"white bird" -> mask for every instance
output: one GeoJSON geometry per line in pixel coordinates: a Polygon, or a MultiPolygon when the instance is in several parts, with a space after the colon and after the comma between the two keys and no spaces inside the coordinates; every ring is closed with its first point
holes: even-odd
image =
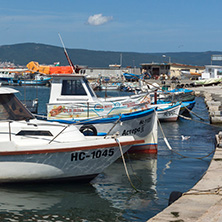
{"type": "Polygon", "coordinates": [[[187,140],[191,137],[189,136],[185,136],[181,135],[182,141],[185,140],[187,140]]]}

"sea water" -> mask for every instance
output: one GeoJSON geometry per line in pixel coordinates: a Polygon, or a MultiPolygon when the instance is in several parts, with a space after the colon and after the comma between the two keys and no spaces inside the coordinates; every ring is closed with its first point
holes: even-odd
{"type": "MultiPolygon", "coordinates": [[[[215,147],[215,135],[220,129],[220,127],[212,127],[209,123],[208,113],[203,98],[197,97],[195,106],[193,111],[200,116],[205,119],[205,124],[201,123],[199,118],[193,114],[186,116],[193,120],[188,120],[181,118],[176,122],[161,123],[164,134],[162,134],[160,128],[158,134],[158,155],[140,154],[135,154],[125,155],[127,167],[132,183],[134,187],[132,187],[128,179],[121,159],[119,159],[102,173],[89,183],[72,182],[64,183],[43,184],[9,185],[0,185],[0,221],[90,221],[146,221],[168,206],[169,195],[173,191],[185,192],[193,187],[206,171],[211,161],[212,155],[202,159],[195,159],[207,155],[213,151],[215,147]],[[173,151],[168,148],[163,139],[163,135],[167,138],[173,151]],[[185,136],[189,136],[189,139],[183,140],[181,135],[185,136]]],[[[36,92],[36,87],[14,87],[22,93],[17,95],[21,100],[39,98],[39,112],[43,114],[46,110],[46,103],[48,102],[50,89],[46,87],[38,87],[36,92]]]]}

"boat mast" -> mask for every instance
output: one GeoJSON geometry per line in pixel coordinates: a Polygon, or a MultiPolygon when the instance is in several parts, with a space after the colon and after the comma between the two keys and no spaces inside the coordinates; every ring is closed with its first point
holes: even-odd
{"type": "Polygon", "coordinates": [[[73,73],[76,73],[76,69],[71,60],[66,50],[65,46],[61,37],[60,33],[58,33],[60,39],[63,46],[64,52],[69,64],[71,67],[73,71],[73,73]]]}

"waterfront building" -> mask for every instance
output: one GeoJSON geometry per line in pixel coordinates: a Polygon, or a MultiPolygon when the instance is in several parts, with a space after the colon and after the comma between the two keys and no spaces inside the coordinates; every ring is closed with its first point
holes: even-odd
{"type": "Polygon", "coordinates": [[[222,78],[222,66],[214,65],[206,65],[205,67],[205,71],[203,72],[201,78],[202,76],[202,79],[216,78],[214,79],[222,78]]]}
{"type": "Polygon", "coordinates": [[[176,77],[179,78],[181,77],[181,72],[200,73],[204,71],[204,66],[198,66],[190,65],[175,63],[157,63],[151,62],[153,63],[144,63],[140,64],[143,73],[149,73],[151,77],[152,78],[157,79],[159,78],[161,74],[165,74],[170,78],[176,77]]]}

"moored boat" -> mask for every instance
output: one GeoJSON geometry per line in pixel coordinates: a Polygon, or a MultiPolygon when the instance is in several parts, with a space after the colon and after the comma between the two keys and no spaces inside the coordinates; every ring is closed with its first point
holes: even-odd
{"type": "Polygon", "coordinates": [[[79,179],[90,180],[96,176],[121,156],[121,148],[124,154],[133,144],[141,143],[142,141],[137,141],[131,136],[117,137],[113,138],[109,137],[105,138],[99,137],[85,137],[75,126],[57,123],[51,123],[47,121],[42,121],[35,119],[32,115],[17,98],[14,94],[16,90],[8,88],[0,88],[0,118],[1,122],[0,139],[0,183],[17,182],[43,181],[79,179]]]}
{"type": "Polygon", "coordinates": [[[120,135],[132,135],[137,139],[142,139],[146,141],[136,146],[138,151],[153,152],[157,152],[157,122],[154,110],[150,106],[150,99],[148,94],[146,93],[138,95],[119,97],[105,98],[102,99],[97,97],[84,75],[63,75],[53,75],[53,78],[49,102],[47,105],[47,119],[51,121],[56,121],[70,123],[74,123],[78,122],[78,127],[89,125],[93,125],[94,129],[94,132],[105,134],[119,131],[120,135]],[[93,118],[99,118],[96,122],[93,118]]]}
{"type": "Polygon", "coordinates": [[[193,109],[195,105],[196,101],[194,99],[193,101],[189,101],[183,102],[181,104],[180,112],[179,113],[180,115],[185,113],[189,113],[189,111],[193,109]]]}
{"type": "Polygon", "coordinates": [[[181,107],[181,103],[178,102],[176,103],[155,104],[151,105],[156,108],[157,115],[159,120],[162,121],[176,121],[178,118],[181,107]]]}

